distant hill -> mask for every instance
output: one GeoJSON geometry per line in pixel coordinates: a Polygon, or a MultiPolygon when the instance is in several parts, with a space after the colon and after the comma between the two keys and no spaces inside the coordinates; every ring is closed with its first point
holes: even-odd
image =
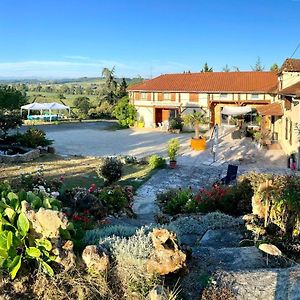
{"type": "MultiPolygon", "coordinates": [[[[82,77],[80,78],[75,78],[55,79],[26,79],[16,79],[18,78],[12,79],[1,79],[0,77],[0,84],[56,84],[77,83],[77,84],[84,83],[93,83],[99,81],[101,81],[105,78],[97,77],[82,77]]],[[[125,78],[125,80],[129,83],[133,82],[131,81],[136,81],[137,78],[125,78]]],[[[121,78],[116,78],[116,81],[119,82],[123,79],[121,78]]]]}

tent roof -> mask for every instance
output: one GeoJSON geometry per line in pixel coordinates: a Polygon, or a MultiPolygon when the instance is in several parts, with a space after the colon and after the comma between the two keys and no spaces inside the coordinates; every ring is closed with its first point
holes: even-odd
{"type": "Polygon", "coordinates": [[[35,103],[28,104],[21,107],[21,109],[38,110],[44,110],[42,109],[49,110],[57,110],[70,109],[70,107],[59,103],[54,102],[50,103],[41,103],[33,102],[35,103]]]}
{"type": "Polygon", "coordinates": [[[248,113],[252,111],[251,107],[247,106],[240,106],[242,107],[234,106],[224,106],[221,112],[223,114],[236,116],[239,115],[243,115],[248,113]]]}
{"type": "Polygon", "coordinates": [[[42,103],[31,103],[23,106],[21,106],[21,109],[39,110],[46,109],[44,104],[42,103]]]}

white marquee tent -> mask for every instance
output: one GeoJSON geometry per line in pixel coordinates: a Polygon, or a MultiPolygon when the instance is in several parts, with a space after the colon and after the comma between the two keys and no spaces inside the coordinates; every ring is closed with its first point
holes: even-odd
{"type": "Polygon", "coordinates": [[[236,106],[226,106],[222,109],[221,113],[226,115],[233,116],[243,115],[251,112],[252,111],[251,107],[247,106],[238,107],[236,106]]]}
{"type": "Polygon", "coordinates": [[[40,112],[40,114],[43,115],[43,110],[45,110],[49,111],[50,119],[51,122],[51,114],[53,110],[67,110],[69,115],[70,115],[70,107],[59,103],[53,102],[51,103],[33,103],[25,105],[21,107],[21,115],[23,110],[27,110],[28,114],[28,116],[30,115],[30,111],[35,110],[41,111],[40,112]]]}

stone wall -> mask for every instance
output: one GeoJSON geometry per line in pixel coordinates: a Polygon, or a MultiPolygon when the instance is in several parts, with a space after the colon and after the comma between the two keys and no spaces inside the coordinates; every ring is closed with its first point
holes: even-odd
{"type": "Polygon", "coordinates": [[[0,163],[8,163],[25,162],[32,161],[40,156],[40,150],[38,149],[33,149],[23,154],[7,155],[0,155],[0,163]]]}

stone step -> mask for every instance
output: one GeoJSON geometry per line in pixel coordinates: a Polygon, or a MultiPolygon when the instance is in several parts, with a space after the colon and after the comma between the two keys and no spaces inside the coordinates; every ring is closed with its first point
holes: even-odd
{"type": "Polygon", "coordinates": [[[237,300],[254,300],[258,299],[269,300],[300,300],[300,268],[299,267],[295,267],[280,269],[275,268],[273,269],[263,269],[242,271],[228,272],[221,271],[214,275],[216,282],[217,282],[227,286],[233,291],[237,298],[237,300]]]}
{"type": "Polygon", "coordinates": [[[222,248],[218,249],[209,247],[203,247],[193,247],[193,256],[198,260],[204,260],[208,263],[210,271],[215,271],[216,269],[227,270],[235,270],[256,269],[265,268],[267,265],[266,260],[263,256],[261,252],[255,247],[222,248]]]}
{"type": "Polygon", "coordinates": [[[239,243],[243,238],[243,236],[240,230],[218,229],[214,230],[208,230],[204,235],[201,240],[200,239],[199,245],[203,247],[210,247],[218,249],[219,248],[228,248],[239,247],[239,243]]]}

